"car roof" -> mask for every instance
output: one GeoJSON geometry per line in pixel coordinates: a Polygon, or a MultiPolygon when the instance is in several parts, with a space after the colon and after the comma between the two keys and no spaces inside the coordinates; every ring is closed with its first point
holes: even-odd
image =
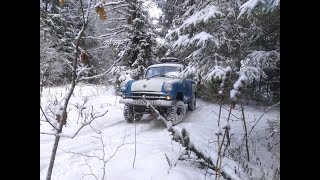
{"type": "Polygon", "coordinates": [[[163,63],[159,64],[156,64],[149,66],[149,68],[154,67],[158,67],[167,66],[180,67],[183,71],[184,66],[182,64],[172,63],[163,63]]]}

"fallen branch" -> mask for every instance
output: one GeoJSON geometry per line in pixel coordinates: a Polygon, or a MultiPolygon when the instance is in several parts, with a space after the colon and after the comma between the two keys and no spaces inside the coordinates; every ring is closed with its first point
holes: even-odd
{"type": "MultiPolygon", "coordinates": [[[[213,162],[211,158],[203,153],[199,150],[192,144],[190,140],[189,133],[183,128],[181,132],[182,133],[172,126],[172,124],[167,121],[166,120],[150,103],[147,103],[147,106],[152,108],[153,110],[157,115],[157,119],[162,120],[165,124],[167,128],[167,129],[171,134],[173,136],[173,140],[180,143],[183,147],[185,147],[187,151],[191,151],[192,152],[196,155],[198,159],[201,159],[205,161],[207,166],[211,169],[215,171],[217,170],[217,169],[213,162]]],[[[225,171],[221,171],[221,175],[226,179],[228,180],[232,180],[230,176],[226,174],[226,172],[225,171]]],[[[231,128],[228,126],[223,127],[226,128],[226,132],[229,132],[227,131],[231,128]]],[[[224,133],[227,134],[228,136],[228,133],[224,133]]],[[[230,118],[230,113],[229,116],[230,118]]]]}

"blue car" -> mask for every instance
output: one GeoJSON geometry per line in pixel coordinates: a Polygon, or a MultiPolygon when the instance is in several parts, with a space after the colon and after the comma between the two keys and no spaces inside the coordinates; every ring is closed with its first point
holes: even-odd
{"type": "Polygon", "coordinates": [[[140,121],[144,113],[145,114],[153,114],[154,112],[153,108],[147,105],[151,104],[167,121],[171,121],[173,125],[180,123],[183,119],[186,113],[187,109],[191,111],[196,110],[196,102],[197,86],[194,80],[186,78],[179,78],[179,74],[183,71],[184,65],[177,63],[177,58],[165,58],[161,60],[161,64],[152,65],[148,67],[142,80],[131,80],[121,86],[123,97],[119,102],[125,104],[124,109],[124,117],[127,122],[140,121]]]}

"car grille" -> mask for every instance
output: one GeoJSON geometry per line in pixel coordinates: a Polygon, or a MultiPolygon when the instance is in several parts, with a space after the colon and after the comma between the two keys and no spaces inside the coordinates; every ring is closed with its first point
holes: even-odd
{"type": "Polygon", "coordinates": [[[125,97],[123,98],[137,99],[155,100],[166,100],[166,96],[163,94],[147,93],[142,93],[138,92],[140,93],[133,93],[125,95],[125,97]]]}

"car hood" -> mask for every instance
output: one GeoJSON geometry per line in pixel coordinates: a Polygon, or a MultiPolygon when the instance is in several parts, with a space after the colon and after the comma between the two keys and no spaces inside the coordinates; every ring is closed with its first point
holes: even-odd
{"type": "Polygon", "coordinates": [[[131,90],[132,91],[148,91],[161,92],[162,86],[164,82],[171,82],[171,83],[179,81],[179,79],[175,79],[164,77],[156,77],[152,78],[148,79],[150,80],[145,79],[136,81],[132,83],[131,90]]]}

